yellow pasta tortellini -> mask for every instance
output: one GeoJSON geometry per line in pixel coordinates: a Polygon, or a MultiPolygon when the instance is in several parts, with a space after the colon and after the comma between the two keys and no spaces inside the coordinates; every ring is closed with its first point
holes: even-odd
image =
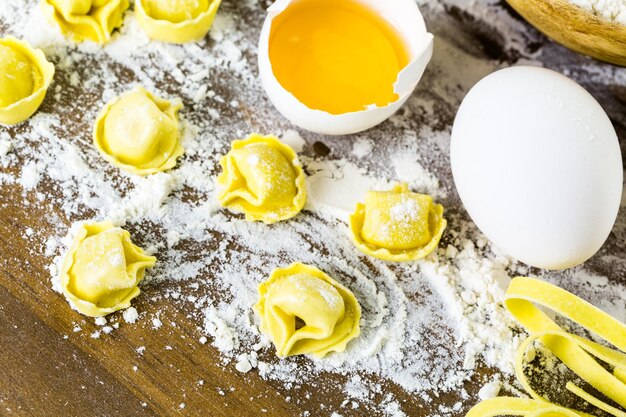
{"type": "Polygon", "coordinates": [[[262,221],[268,224],[291,218],[301,211],[306,201],[306,191],[305,176],[300,163],[294,150],[273,136],[262,136],[254,134],[243,140],[237,140],[232,143],[231,151],[220,160],[223,171],[218,178],[218,183],[222,188],[218,196],[220,203],[224,206],[245,214],[248,221],[262,221]]]}
{"type": "Polygon", "coordinates": [[[28,43],[12,37],[0,38],[0,123],[10,125],[19,123],[27,119],[37,111],[45,96],[54,74],[54,65],[48,61],[41,50],[32,48],[28,43]]]}
{"type": "Polygon", "coordinates": [[[407,261],[422,258],[429,254],[436,248],[448,222],[443,217],[443,206],[434,203],[431,196],[410,192],[406,184],[398,184],[390,191],[369,191],[366,196],[365,204],[359,203],[350,219],[350,226],[354,242],[362,252],[380,259],[392,261],[407,261]]]}
{"type": "Polygon", "coordinates": [[[108,222],[81,225],[62,264],[61,283],[63,292],[72,306],[81,313],[93,317],[100,317],[130,306],[130,301],[140,293],[138,286],[145,274],[145,269],[153,267],[156,261],[155,257],[145,255],[143,250],[132,243],[129,232],[108,222]]]}
{"type": "Polygon", "coordinates": [[[210,29],[221,2],[221,0],[136,0],[135,7],[135,13],[138,23],[150,38],[161,41],[175,43],[182,43],[199,40],[205,36],[210,29]]]}
{"type": "Polygon", "coordinates": [[[170,101],[161,99],[151,94],[142,88],[137,88],[108,103],[100,113],[95,123],[93,134],[93,142],[102,155],[111,163],[128,172],[139,175],[148,175],[174,168],[177,158],[185,152],[180,142],[179,126],[177,113],[182,107],[180,100],[170,101]]]}
{"type": "Polygon", "coordinates": [[[254,308],[260,319],[260,329],[272,339],[279,356],[288,356],[304,354],[312,354],[320,358],[333,351],[343,352],[348,342],[361,334],[359,325],[361,313],[360,305],[351,291],[331,278],[319,269],[300,263],[295,263],[287,267],[276,269],[268,280],[259,285],[259,300],[254,308]]]}
{"type": "Polygon", "coordinates": [[[78,42],[87,40],[100,43],[104,43],[110,40],[113,30],[122,25],[123,15],[129,6],[129,0],[41,0],[41,8],[50,21],[58,25],[62,32],[78,42]]]}

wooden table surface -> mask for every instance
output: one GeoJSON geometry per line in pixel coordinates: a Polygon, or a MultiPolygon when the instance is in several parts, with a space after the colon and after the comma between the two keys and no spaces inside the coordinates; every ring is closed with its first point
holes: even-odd
{"type": "MultiPolygon", "coordinates": [[[[168,283],[145,287],[134,303],[140,312],[158,312],[168,320],[161,331],[154,331],[149,320],[142,320],[133,326],[122,326],[106,338],[94,339],[90,335],[101,328],[88,319],[69,309],[62,295],[52,290],[47,266],[52,262],[43,252],[46,236],[57,236],[64,232],[41,220],[56,215],[67,226],[73,221],[54,205],[26,204],[36,198],[31,194],[25,195],[18,184],[2,184],[0,193],[0,415],[37,416],[121,416],[150,415],[233,416],[298,416],[308,411],[313,415],[331,415],[330,411],[320,410],[320,403],[345,415],[376,415],[364,408],[353,410],[339,407],[345,398],[343,392],[332,388],[347,380],[347,375],[322,374],[314,387],[294,387],[287,392],[282,382],[264,380],[255,372],[241,374],[235,370],[233,364],[223,365],[220,353],[210,344],[199,344],[202,323],[190,312],[160,295],[168,283]],[[23,235],[27,227],[37,231],[33,238],[23,235]],[[141,346],[146,348],[142,355],[137,349],[141,346]],[[78,324],[82,331],[73,331],[78,324]]],[[[525,51],[509,49],[497,26],[498,12],[523,24],[502,2],[485,1],[485,10],[496,10],[496,14],[474,15],[446,2],[426,13],[427,24],[435,36],[468,52],[491,68],[515,64],[528,53],[548,67],[567,72],[588,88],[607,110],[623,140],[626,136],[626,86],[619,82],[607,84],[583,71],[585,66],[603,66],[561,48],[527,27],[524,33],[532,33],[525,51]]],[[[427,416],[441,404],[454,404],[458,399],[453,395],[443,396],[434,404],[426,404],[417,396],[407,393],[391,382],[382,380],[384,389],[395,394],[407,416],[427,416]]],[[[260,21],[268,1],[244,7],[235,1],[224,1],[222,13],[245,15],[249,21],[260,21]]],[[[612,264],[600,259],[591,261],[589,268],[625,285],[623,262],[612,264]]],[[[623,229],[612,235],[604,252],[626,260],[623,244],[623,229]]],[[[454,115],[454,108],[463,95],[459,91],[457,103],[440,108],[439,131],[449,131],[454,115]]],[[[426,75],[427,79],[446,69],[446,63],[435,57],[426,75]]],[[[313,137],[335,150],[342,148],[341,139],[313,137]]],[[[482,378],[467,381],[466,389],[473,395],[480,389],[482,378]]],[[[438,94],[429,90],[427,81],[415,94],[438,94]]],[[[259,28],[253,28],[246,35],[256,40],[259,28]]],[[[41,111],[52,111],[50,100],[46,100],[41,111]]],[[[1,172],[20,175],[16,168],[10,168],[1,172]]],[[[55,82],[68,83],[67,78],[60,74],[55,82]]],[[[20,126],[7,129],[12,135],[20,130],[20,126]]],[[[472,404],[467,403],[457,415],[462,415],[472,404]]],[[[442,173],[443,181],[449,181],[449,173],[442,173]]],[[[485,368],[476,375],[494,372],[485,368]]],[[[252,117],[248,122],[253,125],[259,122],[252,117]]],[[[0,11],[0,35],[3,30],[0,11]]],[[[374,401],[382,401],[379,394],[374,401]]]]}

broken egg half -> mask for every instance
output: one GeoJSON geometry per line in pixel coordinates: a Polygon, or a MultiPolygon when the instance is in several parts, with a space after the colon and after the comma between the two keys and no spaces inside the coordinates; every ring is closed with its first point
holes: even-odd
{"type": "Polygon", "coordinates": [[[269,7],[260,38],[258,56],[260,77],[265,90],[274,106],[288,119],[297,126],[316,133],[335,135],[351,134],[368,129],[386,120],[404,104],[419,82],[433,53],[433,35],[428,33],[422,16],[414,0],[278,0],[269,7]]]}

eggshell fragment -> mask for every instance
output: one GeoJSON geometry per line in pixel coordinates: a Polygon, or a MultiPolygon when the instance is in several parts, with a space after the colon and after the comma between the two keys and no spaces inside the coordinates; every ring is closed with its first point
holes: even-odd
{"type": "Polygon", "coordinates": [[[280,14],[292,3],[298,0],[277,0],[268,9],[268,13],[261,32],[258,55],[260,77],[266,93],[279,112],[297,126],[318,133],[332,135],[350,134],[366,130],[386,120],[404,104],[414,90],[422,76],[433,52],[433,35],[428,33],[422,16],[414,0],[359,0],[365,5],[383,15],[400,33],[410,52],[410,62],[399,74],[393,89],[399,97],[395,102],[383,107],[372,107],[365,110],[335,115],[324,111],[311,109],[301,102],[290,92],[283,88],[274,75],[269,56],[269,39],[273,19],[280,14]]]}
{"type": "Polygon", "coordinates": [[[563,75],[547,69],[521,66],[497,71],[480,81],[466,96],[458,112],[452,131],[451,150],[452,171],[459,194],[468,212],[476,224],[494,244],[506,253],[531,266],[549,269],[563,269],[580,264],[595,254],[606,240],[615,222],[621,199],[623,174],[621,153],[616,133],[608,117],[600,105],[585,89],[563,75]]]}

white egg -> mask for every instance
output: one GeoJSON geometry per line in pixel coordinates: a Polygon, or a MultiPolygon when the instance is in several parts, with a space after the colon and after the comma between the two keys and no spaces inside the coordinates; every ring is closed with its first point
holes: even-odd
{"type": "Polygon", "coordinates": [[[462,102],[454,123],[451,142],[451,165],[456,186],[467,211],[481,231],[503,252],[529,265],[547,269],[563,269],[580,264],[595,254],[606,240],[615,222],[621,199],[623,174],[621,153],[616,133],[607,115],[595,99],[580,85],[559,73],[541,68],[519,66],[498,71],[486,77],[473,87],[462,102]]]}
{"type": "Polygon", "coordinates": [[[409,63],[399,74],[393,89],[399,98],[385,107],[370,106],[367,110],[340,114],[332,114],[324,111],[311,109],[301,102],[290,92],[285,89],[275,77],[269,55],[269,40],[273,20],[285,10],[290,4],[300,0],[277,0],[269,8],[261,33],[258,50],[259,73],[263,86],[271,101],[280,113],[295,125],[310,131],[323,134],[338,135],[356,133],[370,128],[386,120],[404,104],[414,90],[432,56],[433,46],[433,35],[427,32],[423,18],[414,0],[359,0],[360,2],[384,16],[401,34],[409,52],[410,58],[409,63]]]}

